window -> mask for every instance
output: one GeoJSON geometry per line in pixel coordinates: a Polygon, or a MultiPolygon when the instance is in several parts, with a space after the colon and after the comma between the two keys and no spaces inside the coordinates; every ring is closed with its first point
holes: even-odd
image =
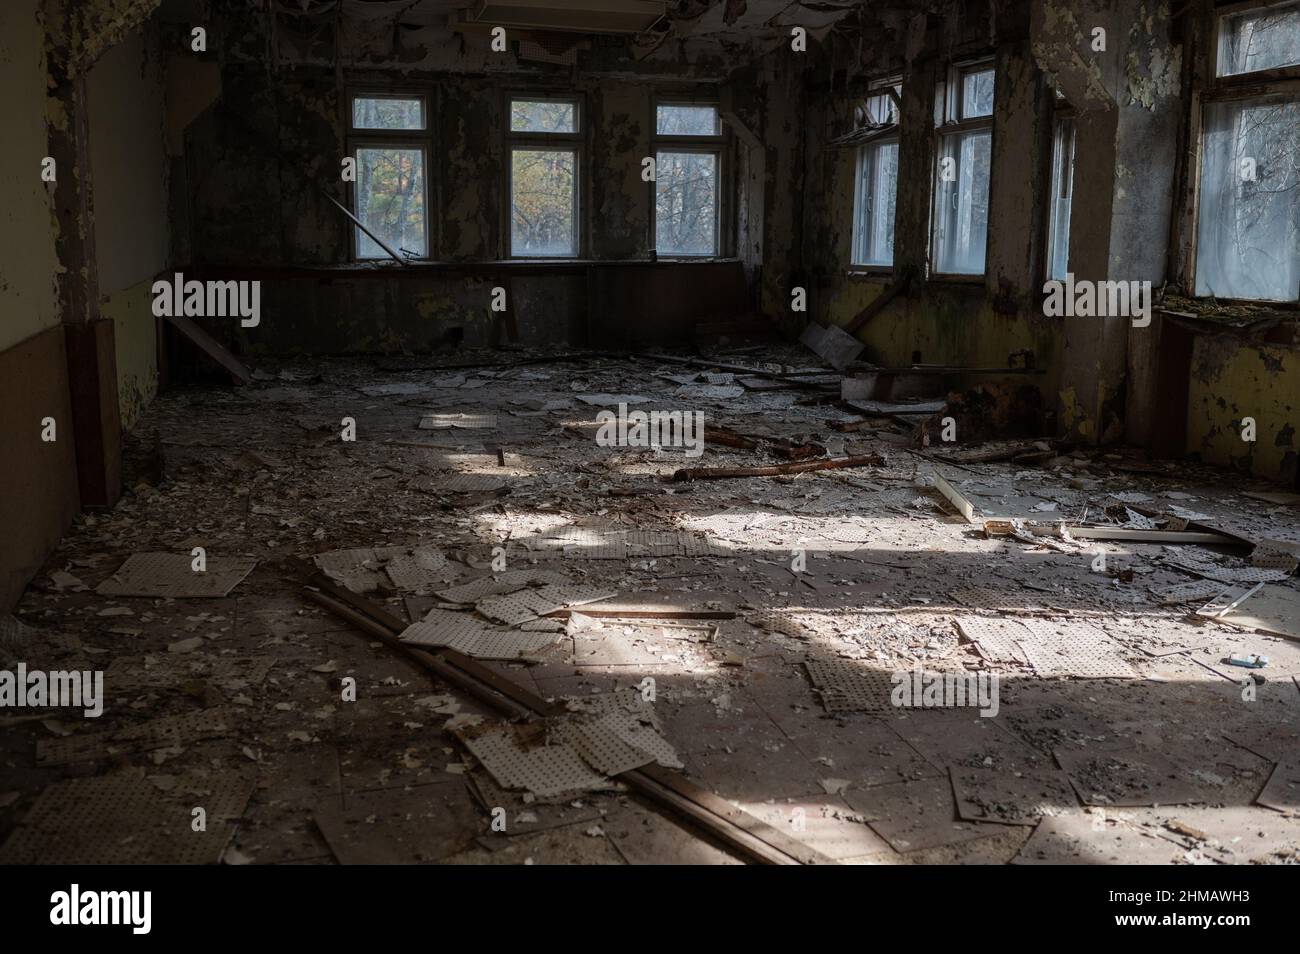
{"type": "Polygon", "coordinates": [[[978,275],[984,273],[988,215],[991,155],[994,72],[992,65],[986,63],[952,68],[940,89],[937,105],[938,139],[932,241],[932,269],[935,274],[978,275]]]}
{"type": "Polygon", "coordinates": [[[1053,128],[1052,161],[1048,218],[1047,277],[1050,280],[1064,280],[1069,269],[1068,257],[1075,146],[1075,123],[1073,115],[1057,113],[1053,128]]]}
{"type": "Polygon", "coordinates": [[[853,265],[883,268],[893,267],[894,227],[899,155],[898,120],[898,98],[901,93],[901,80],[893,78],[873,84],[871,93],[862,104],[857,117],[859,126],[871,140],[858,147],[856,173],[852,261],[853,265]]]}
{"type": "Polygon", "coordinates": [[[1265,6],[1254,5],[1220,15],[1215,80],[1203,99],[1195,274],[1195,294],[1234,299],[1296,301],[1300,295],[1300,78],[1269,83],[1258,72],[1267,71],[1295,74],[1300,60],[1300,2],[1265,6]]]}
{"type": "Polygon", "coordinates": [[[660,103],[656,105],[655,140],[655,247],[658,254],[672,257],[715,256],[719,254],[720,209],[719,205],[722,132],[718,110],[714,105],[660,103]]]}
{"type": "Polygon", "coordinates": [[[581,141],[581,113],[579,100],[571,99],[511,98],[510,103],[509,149],[510,253],[512,257],[562,258],[578,256],[580,250],[578,173],[581,141]]]}
{"type": "MultiPolygon", "coordinates": [[[[382,242],[399,253],[422,258],[428,256],[426,167],[428,151],[428,121],[425,97],[417,95],[359,94],[351,95],[351,117],[348,146],[355,163],[355,179],[352,185],[354,215],[382,242]]],[[[388,252],[361,228],[354,228],[355,256],[360,259],[389,258],[388,252]]]]}
{"type": "Polygon", "coordinates": [[[1222,16],[1219,22],[1218,37],[1217,76],[1232,76],[1252,72],[1278,69],[1300,64],[1300,1],[1266,6],[1256,6],[1222,16]]]}

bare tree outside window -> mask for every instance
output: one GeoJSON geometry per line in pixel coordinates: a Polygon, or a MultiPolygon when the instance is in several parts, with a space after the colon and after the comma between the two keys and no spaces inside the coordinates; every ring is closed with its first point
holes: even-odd
{"type": "Polygon", "coordinates": [[[1245,98],[1235,91],[1237,76],[1256,83],[1258,71],[1283,69],[1300,64],[1300,2],[1289,2],[1228,13],[1220,17],[1217,74],[1220,79],[1208,96],[1202,115],[1202,148],[1198,203],[1195,292],[1201,296],[1295,302],[1300,295],[1300,95],[1282,85],[1245,98]]]}
{"type": "MultiPolygon", "coordinates": [[[[352,96],[350,150],[356,166],[353,190],[356,217],[389,246],[417,257],[427,257],[426,120],[424,99],[417,96],[376,96],[352,96]]],[[[389,253],[358,227],[355,231],[356,256],[362,259],[387,258],[389,253]]]]}
{"type": "Polygon", "coordinates": [[[579,253],[578,208],[578,139],[580,119],[578,101],[558,99],[512,99],[510,103],[510,252],[515,257],[576,257],[579,253]]]}
{"type": "Polygon", "coordinates": [[[722,131],[717,107],[713,105],[659,103],[656,107],[656,138],[654,198],[655,204],[655,248],[659,254],[671,256],[712,256],[720,253],[719,209],[721,150],[703,143],[720,142],[722,131]]]}

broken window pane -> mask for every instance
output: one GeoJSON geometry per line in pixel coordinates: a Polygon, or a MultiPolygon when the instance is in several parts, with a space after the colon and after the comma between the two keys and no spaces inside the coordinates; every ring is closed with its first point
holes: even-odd
{"type": "MultiPolygon", "coordinates": [[[[420,257],[426,256],[424,154],[420,148],[358,147],[356,151],[356,216],[372,231],[397,251],[407,250],[420,257]]],[[[388,258],[387,253],[361,230],[356,229],[357,252],[358,258],[388,258]]]]}
{"type": "Polygon", "coordinates": [[[525,257],[571,257],[577,254],[575,167],[577,153],[571,149],[513,148],[511,158],[511,255],[525,257]]]}
{"type": "Polygon", "coordinates": [[[425,128],[423,109],[423,100],[419,98],[397,98],[379,97],[373,98],[353,97],[353,127],[359,129],[396,130],[421,130],[425,128]]]}
{"type": "Polygon", "coordinates": [[[1253,100],[1209,104],[1204,113],[1196,272],[1196,294],[1233,298],[1296,301],[1300,284],[1300,100],[1282,101],[1253,100]]]}
{"type": "Polygon", "coordinates": [[[1273,6],[1257,8],[1225,16],[1220,20],[1218,63],[1218,75],[1227,76],[1300,64],[1300,3],[1286,3],[1273,6]]]}
{"type": "Polygon", "coordinates": [[[1075,145],[1075,127],[1073,117],[1062,117],[1056,121],[1053,143],[1051,193],[1050,199],[1048,241],[1048,279],[1063,280],[1068,270],[1069,239],[1075,145]]]}
{"type": "Polygon", "coordinates": [[[657,105],[656,134],[661,135],[694,136],[718,136],[720,131],[717,109],[712,106],[674,105],[657,105]]]}
{"type": "Polygon", "coordinates": [[[656,249],[660,255],[716,255],[718,250],[718,187],[717,183],[718,155],[706,152],[673,152],[659,151],[656,156],[656,249]]]}
{"type": "Polygon", "coordinates": [[[511,105],[511,131],[516,132],[572,134],[577,132],[577,110],[576,103],[569,101],[538,101],[512,100],[511,105]]]}
{"type": "MultiPolygon", "coordinates": [[[[871,94],[865,102],[870,122],[877,125],[890,125],[899,123],[898,109],[893,98],[887,92],[880,92],[871,94]]],[[[901,84],[893,84],[894,93],[901,97],[901,84]]]]}
{"type": "Polygon", "coordinates": [[[861,147],[859,153],[857,201],[857,212],[855,216],[854,250],[853,263],[859,265],[892,266],[893,258],[895,206],[898,169],[899,144],[895,141],[874,143],[861,147]]]}
{"type": "Polygon", "coordinates": [[[935,272],[948,274],[980,274],[984,272],[990,174],[991,130],[984,128],[943,136],[941,145],[933,243],[935,272]]]}
{"type": "Polygon", "coordinates": [[[994,70],[990,68],[965,73],[962,77],[961,92],[962,98],[961,117],[966,119],[993,115],[994,70]]]}

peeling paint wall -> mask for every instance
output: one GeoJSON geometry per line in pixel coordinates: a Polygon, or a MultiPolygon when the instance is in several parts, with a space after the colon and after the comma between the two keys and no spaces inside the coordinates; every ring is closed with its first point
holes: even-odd
{"type": "Polygon", "coordinates": [[[1193,348],[1188,407],[1188,450],[1203,461],[1295,485],[1300,442],[1300,352],[1290,347],[1245,344],[1232,336],[1198,336],[1193,348]],[[1243,419],[1255,419],[1255,441],[1243,440],[1243,419]]]}
{"type": "Polygon", "coordinates": [[[95,206],[95,250],[99,280],[100,314],[114,321],[119,410],[123,428],[128,431],[157,392],[158,378],[155,323],[149,291],[153,277],[168,266],[170,244],[162,62],[157,24],[153,22],[106,52],[87,74],[91,167],[95,206]]]}
{"type": "Polygon", "coordinates": [[[37,0],[12,0],[0,5],[0,119],[5,141],[0,153],[0,192],[5,201],[0,206],[0,352],[59,322],[54,277],[58,266],[53,237],[51,186],[41,181],[41,159],[46,156],[44,29],[37,0]]]}

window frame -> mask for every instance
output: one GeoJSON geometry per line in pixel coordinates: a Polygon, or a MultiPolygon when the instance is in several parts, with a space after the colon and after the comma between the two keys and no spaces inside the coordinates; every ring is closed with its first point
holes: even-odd
{"type": "MultiPolygon", "coordinates": [[[[433,91],[422,87],[403,89],[350,84],[345,89],[346,121],[345,147],[347,156],[356,162],[358,148],[420,149],[422,159],[424,206],[424,254],[409,260],[428,261],[434,259],[432,243],[434,234],[431,222],[434,216],[431,200],[435,193],[430,162],[433,152],[433,91]],[[423,128],[416,130],[399,130],[358,128],[354,124],[354,103],[356,99],[420,100],[423,128]]],[[[393,259],[381,249],[379,255],[362,257],[359,253],[359,226],[349,220],[349,261],[357,263],[387,262],[393,259]]],[[[345,182],[348,207],[352,214],[360,219],[357,197],[357,180],[345,182]]],[[[400,256],[403,250],[395,247],[400,256]]]]}
{"type": "Polygon", "coordinates": [[[654,250],[656,259],[674,261],[704,261],[724,258],[728,240],[723,233],[725,198],[728,192],[724,187],[726,171],[724,156],[727,143],[726,127],[718,99],[665,94],[657,94],[651,98],[651,154],[655,161],[656,179],[649,181],[649,196],[650,226],[649,247],[654,250]],[[714,250],[710,253],[699,254],[681,253],[665,253],[657,248],[658,228],[658,169],[660,152],[710,154],[715,156],[715,181],[714,250]],[[658,111],[660,106],[689,106],[714,108],[717,132],[713,135],[659,134],[658,129],[658,111]]]}
{"type": "MultiPolygon", "coordinates": [[[[1054,98],[1050,121],[1050,133],[1047,160],[1047,202],[1042,221],[1043,246],[1041,268],[1043,283],[1054,280],[1064,280],[1064,276],[1057,278],[1052,272],[1054,234],[1058,224],[1057,193],[1060,183],[1058,178],[1057,151],[1062,124],[1069,123],[1072,128],[1070,135],[1070,168],[1068,173],[1071,211],[1069,229],[1073,228],[1074,164],[1078,142],[1078,128],[1076,111],[1072,104],[1049,88],[1049,94],[1054,98]]],[[[1069,231],[1066,233],[1066,274],[1070,273],[1069,248],[1069,231]]]]}
{"type": "Polygon", "coordinates": [[[864,234],[862,217],[863,187],[863,166],[867,152],[889,144],[897,146],[899,150],[900,165],[894,179],[894,234],[897,238],[897,196],[901,175],[901,89],[904,78],[902,74],[894,74],[871,81],[862,100],[862,108],[868,113],[871,99],[882,97],[889,103],[894,115],[894,120],[876,131],[870,141],[861,144],[855,149],[854,168],[854,192],[850,238],[849,273],[855,275],[891,275],[895,269],[896,245],[889,264],[862,262],[859,255],[864,234]]]}
{"type": "Polygon", "coordinates": [[[587,181],[586,170],[587,109],[583,95],[545,90],[508,89],[504,91],[503,121],[504,151],[503,169],[505,190],[502,208],[504,260],[532,262],[583,260],[587,253],[588,232],[583,219],[587,205],[583,197],[584,186],[587,181]],[[573,249],[571,254],[560,256],[524,255],[515,253],[513,246],[513,155],[515,150],[572,152],[574,156],[573,215],[573,249]],[[575,132],[514,131],[511,127],[512,108],[515,101],[567,103],[574,104],[575,132]]]}
{"type": "MultiPolygon", "coordinates": [[[[990,166],[992,159],[992,141],[995,136],[996,94],[998,84],[996,56],[985,55],[952,62],[939,81],[935,99],[934,128],[931,142],[933,157],[931,176],[930,220],[927,247],[927,280],[957,283],[985,283],[988,270],[988,227],[985,232],[984,268],[977,273],[939,271],[936,265],[938,248],[937,231],[940,220],[938,204],[943,193],[940,176],[940,165],[944,156],[943,148],[946,139],[987,128],[990,138],[990,166]],[[988,116],[964,117],[962,98],[963,80],[966,74],[989,71],[994,73],[994,104],[988,116]]],[[[992,193],[995,177],[990,167],[988,191],[989,210],[993,208],[992,193]]]]}
{"type": "MultiPolygon", "coordinates": [[[[1202,191],[1201,186],[1205,144],[1205,113],[1209,105],[1234,101],[1263,100],[1271,101],[1300,100],[1300,65],[1219,76],[1222,22],[1228,17],[1251,10],[1290,5],[1291,0],[1245,0],[1239,3],[1210,8],[1205,11],[1208,40],[1194,76],[1193,85],[1188,101],[1188,143],[1183,190],[1183,212],[1178,227],[1177,247],[1181,246],[1181,283],[1188,298],[1205,301],[1211,297],[1196,295],[1202,191]]],[[[1248,299],[1213,296],[1216,302],[1267,307],[1277,309],[1300,309],[1300,291],[1298,287],[1296,300],[1248,299]]]]}

